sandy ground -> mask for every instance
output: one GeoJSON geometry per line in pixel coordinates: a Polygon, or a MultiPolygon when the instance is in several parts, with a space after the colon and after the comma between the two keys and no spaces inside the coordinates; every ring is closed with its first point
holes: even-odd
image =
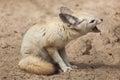
{"type": "Polygon", "coordinates": [[[0,0],[0,80],[120,80],[120,0],[0,0]],[[18,66],[18,63],[20,59],[20,47],[23,36],[23,35],[28,28],[35,23],[39,23],[42,21],[46,21],[46,20],[58,15],[60,5],[61,6],[66,6],[72,9],[81,10],[88,12],[96,16],[97,17],[102,18],[104,19],[104,23],[99,26],[101,33],[90,33],[71,42],[66,46],[66,50],[68,54],[71,64],[78,66],[78,69],[72,71],[68,73],[63,73],[63,72],[49,76],[36,75],[34,74],[25,72],[20,70],[18,66]]]}

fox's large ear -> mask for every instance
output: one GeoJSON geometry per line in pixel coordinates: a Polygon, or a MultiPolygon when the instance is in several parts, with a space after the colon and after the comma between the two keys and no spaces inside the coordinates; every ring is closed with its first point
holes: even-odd
{"type": "Polygon", "coordinates": [[[73,25],[77,22],[77,18],[73,16],[68,14],[64,14],[60,13],[59,15],[62,21],[65,23],[73,25]]]}
{"type": "Polygon", "coordinates": [[[78,19],[70,14],[74,13],[69,9],[66,7],[62,7],[60,8],[60,12],[59,16],[64,23],[71,24],[72,25],[76,23],[78,19]]]}
{"type": "Polygon", "coordinates": [[[65,14],[72,14],[73,12],[73,11],[66,7],[60,7],[60,13],[65,14]]]}

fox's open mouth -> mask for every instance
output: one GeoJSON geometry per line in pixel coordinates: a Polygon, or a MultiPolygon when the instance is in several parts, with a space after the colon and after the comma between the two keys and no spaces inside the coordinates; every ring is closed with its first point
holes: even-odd
{"type": "Polygon", "coordinates": [[[95,32],[100,32],[100,31],[97,27],[96,25],[93,29],[92,27],[92,31],[95,32]]]}

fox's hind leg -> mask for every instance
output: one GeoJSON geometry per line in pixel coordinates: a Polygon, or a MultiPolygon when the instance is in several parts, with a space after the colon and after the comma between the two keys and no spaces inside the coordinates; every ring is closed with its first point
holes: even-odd
{"type": "Polygon", "coordinates": [[[48,52],[45,48],[42,48],[40,51],[40,55],[47,61],[52,62],[52,59],[48,52]]]}

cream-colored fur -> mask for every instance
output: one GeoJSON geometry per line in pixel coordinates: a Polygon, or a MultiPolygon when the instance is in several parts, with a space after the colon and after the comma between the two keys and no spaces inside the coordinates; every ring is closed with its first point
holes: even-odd
{"type": "Polygon", "coordinates": [[[77,16],[74,15],[68,8],[62,7],[61,9],[60,18],[53,18],[45,23],[37,24],[33,26],[28,30],[24,36],[23,41],[21,47],[21,53],[22,57],[23,57],[19,63],[20,68],[26,71],[33,73],[47,75],[51,74],[55,72],[55,67],[54,63],[55,63],[59,64],[60,68],[65,72],[70,70],[72,69],[70,64],[69,63],[67,59],[67,56],[65,52],[65,45],[70,41],[88,33],[88,32],[92,32],[93,30],[97,30],[96,25],[103,21],[102,20],[94,18],[89,15],[84,16],[86,15],[85,14],[81,18],[81,14],[80,17],[76,12],[77,16]],[[91,23],[91,19],[92,20],[96,21],[91,23]],[[70,13],[67,13],[68,12],[70,13]],[[68,21],[65,21],[66,20],[68,21]]]}

